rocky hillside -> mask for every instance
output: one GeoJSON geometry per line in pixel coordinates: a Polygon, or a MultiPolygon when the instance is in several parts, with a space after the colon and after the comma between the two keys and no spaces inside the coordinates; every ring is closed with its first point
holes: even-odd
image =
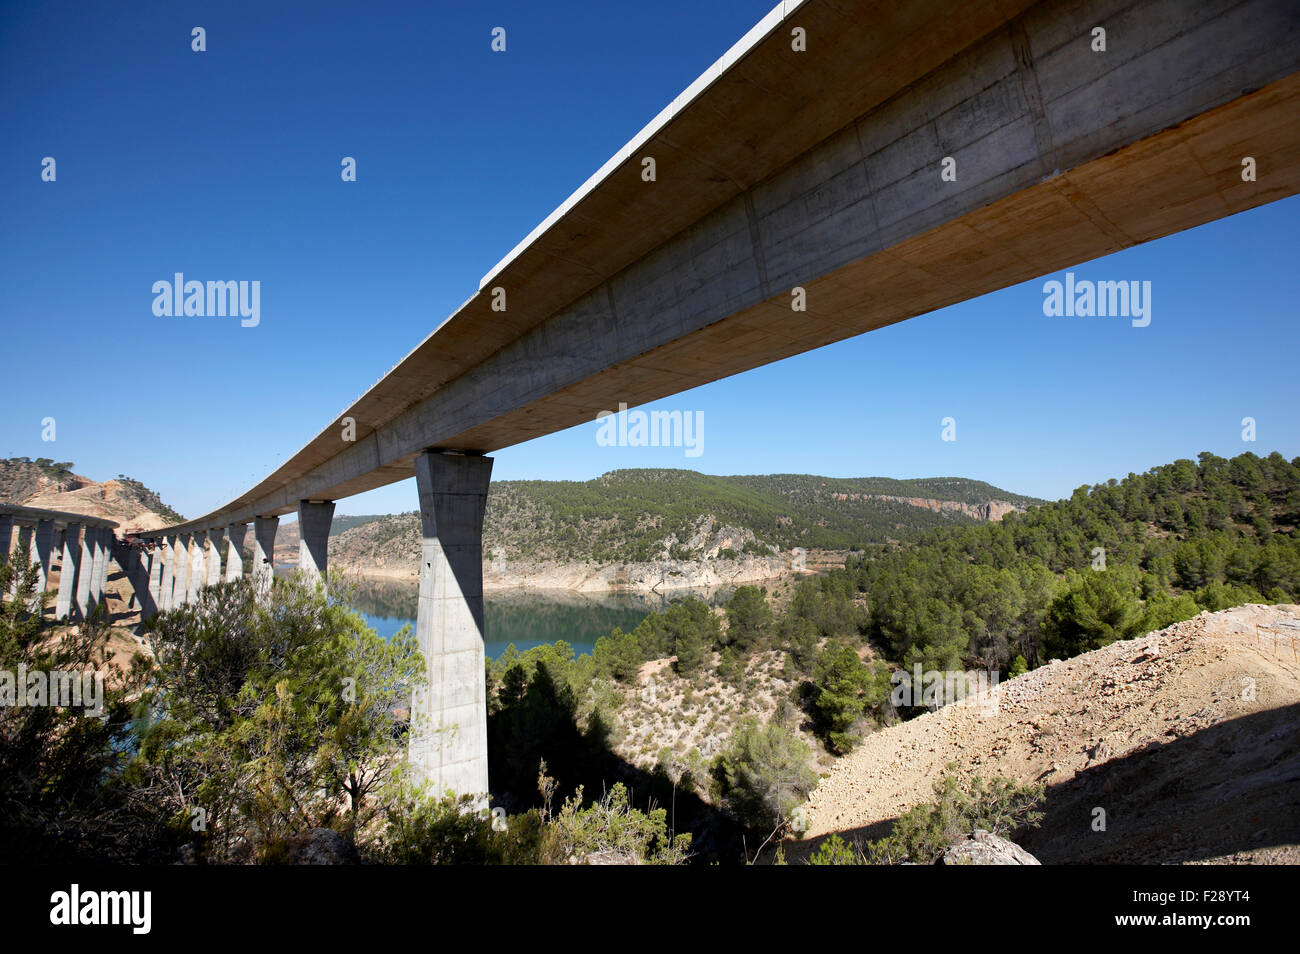
{"type": "Polygon", "coordinates": [[[830,832],[866,839],[879,838],[902,812],[930,797],[932,783],[951,762],[962,771],[1047,785],[1042,826],[1018,841],[1044,863],[1300,863],[1300,724],[1300,605],[1249,605],[1193,618],[1156,632],[1042,667],[999,686],[992,707],[966,701],[874,733],[830,771],[810,797],[805,814],[808,837],[786,848],[793,860],[830,832]],[[1104,811],[1105,831],[1093,830],[1098,808],[1104,811]]]}
{"type": "Polygon", "coordinates": [[[14,504],[83,514],[117,521],[122,531],[154,529],[183,521],[182,516],[161,501],[158,494],[137,481],[122,475],[100,483],[72,472],[73,462],[57,462],[44,458],[32,459],[20,457],[0,460],[0,500],[14,504]]]}
{"type": "MultiPolygon", "coordinates": [[[[978,482],[955,478],[903,481],[873,478],[840,479],[801,475],[720,477],[675,470],[623,470],[586,482],[506,481],[491,484],[484,535],[488,585],[527,585],[593,590],[623,587],[643,589],[722,585],[772,578],[790,570],[792,549],[842,550],[904,538],[935,527],[992,520],[1041,502],[978,482]]],[[[399,575],[413,574],[418,566],[420,535],[417,515],[413,513],[372,519],[331,539],[331,560],[360,569],[399,575]]]]}

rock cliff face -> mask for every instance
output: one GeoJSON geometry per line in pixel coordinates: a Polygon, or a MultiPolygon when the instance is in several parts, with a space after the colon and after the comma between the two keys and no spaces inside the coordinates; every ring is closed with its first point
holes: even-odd
{"type": "Polygon", "coordinates": [[[94,482],[74,474],[59,465],[46,465],[23,458],[0,461],[0,500],[10,503],[27,505],[29,501],[39,496],[73,491],[94,482]]]}
{"type": "Polygon", "coordinates": [[[901,503],[938,513],[959,513],[974,519],[991,522],[1000,520],[1009,513],[1022,512],[1024,509],[1006,501],[992,500],[974,504],[962,502],[890,495],[846,494],[838,493],[833,495],[837,500],[850,500],[873,499],[901,503]]]}

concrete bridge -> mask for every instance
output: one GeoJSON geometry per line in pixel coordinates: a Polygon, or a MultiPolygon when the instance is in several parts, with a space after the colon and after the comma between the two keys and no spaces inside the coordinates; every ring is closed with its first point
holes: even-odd
{"type": "Polygon", "coordinates": [[[7,562],[17,546],[19,552],[25,548],[29,561],[37,568],[37,594],[44,594],[47,590],[54,566],[58,565],[59,581],[54,612],[55,619],[68,620],[84,619],[103,601],[108,569],[115,540],[116,522],[67,512],[0,504],[0,562],[7,562]]]}
{"type": "Polygon", "coordinates": [[[780,4],[589,179],[482,279],[476,292],[416,348],[275,472],[233,501],[195,520],[158,532],[144,580],[161,610],[194,599],[200,586],[247,572],[238,557],[252,523],[252,572],[268,586],[278,516],[297,511],[301,528],[301,570],[316,577],[326,572],[328,532],[335,500],[415,475],[424,535],[417,634],[429,668],[430,692],[416,707],[427,724],[413,731],[412,759],[436,788],[478,794],[487,790],[481,591],[481,527],[494,450],[592,420],[603,410],[644,403],[1294,194],[1300,189],[1300,9],[1294,0],[1046,0],[881,3],[809,0],[780,4]]]}

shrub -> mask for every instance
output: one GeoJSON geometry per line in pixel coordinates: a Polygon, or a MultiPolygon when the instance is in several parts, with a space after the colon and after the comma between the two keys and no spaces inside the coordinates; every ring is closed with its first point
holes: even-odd
{"type": "Polygon", "coordinates": [[[865,857],[872,863],[892,864],[907,861],[919,864],[933,864],[951,844],[979,828],[1005,838],[1021,827],[1036,827],[1043,815],[1034,809],[1043,797],[1044,789],[1041,784],[1021,785],[1000,776],[987,781],[978,775],[964,776],[957,774],[955,764],[949,764],[940,779],[934,783],[934,800],[911,808],[897,820],[889,836],[866,846],[865,857]]]}
{"type": "Polygon", "coordinates": [[[726,807],[748,827],[766,830],[785,826],[794,807],[802,802],[818,779],[806,765],[812,755],[808,745],[778,724],[761,725],[756,718],[748,717],[736,725],[728,746],[715,760],[714,775],[726,807]]]}

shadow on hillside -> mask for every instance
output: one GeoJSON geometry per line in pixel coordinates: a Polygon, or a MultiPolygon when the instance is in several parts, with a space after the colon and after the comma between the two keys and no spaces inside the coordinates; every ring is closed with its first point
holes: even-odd
{"type": "MultiPolygon", "coordinates": [[[[1041,808],[1044,819],[1034,831],[1016,833],[1012,838],[1045,864],[1180,864],[1300,842],[1300,703],[1250,714],[1186,733],[1172,725],[1164,742],[1153,742],[1125,756],[1092,765],[1067,782],[1048,786],[1041,808]],[[1105,811],[1105,831],[1093,831],[1097,808],[1105,811]]],[[[861,843],[887,836],[896,818],[838,833],[845,839],[861,843]]],[[[806,859],[828,835],[785,846],[792,864],[806,859]]]]}
{"type": "Polygon", "coordinates": [[[627,787],[632,806],[643,811],[653,808],[665,808],[670,832],[692,834],[691,854],[693,863],[744,863],[746,844],[752,853],[764,836],[746,832],[737,822],[680,784],[675,787],[667,774],[640,769],[617,754],[610,743],[607,728],[596,718],[585,733],[578,727],[573,696],[554,680],[542,665],[525,687],[503,686],[501,710],[488,715],[489,771],[494,800],[513,814],[543,805],[538,788],[539,762],[546,760],[546,774],[557,782],[551,804],[553,813],[582,785],[584,804],[590,804],[619,781],[627,787]]]}

